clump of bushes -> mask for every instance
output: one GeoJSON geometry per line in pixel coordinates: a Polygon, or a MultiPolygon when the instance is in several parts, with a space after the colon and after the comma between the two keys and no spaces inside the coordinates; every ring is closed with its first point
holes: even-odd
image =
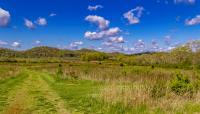
{"type": "Polygon", "coordinates": [[[190,97],[192,97],[195,91],[195,87],[194,86],[187,76],[183,76],[183,75],[179,73],[177,74],[176,75],[175,79],[172,80],[170,86],[171,90],[176,94],[181,96],[186,95],[190,97]]]}
{"type": "Polygon", "coordinates": [[[153,86],[150,91],[150,93],[151,97],[156,98],[160,98],[166,95],[167,88],[166,83],[165,83],[162,81],[157,81],[153,86]]]}
{"type": "Polygon", "coordinates": [[[196,93],[199,89],[200,91],[200,77],[199,73],[200,73],[198,70],[195,75],[195,79],[193,83],[194,83],[193,86],[194,84],[195,91],[196,93]]]}
{"type": "Polygon", "coordinates": [[[70,79],[74,79],[77,80],[78,78],[78,77],[74,71],[70,71],[67,75],[68,75],[72,78],[70,79]]]}
{"type": "Polygon", "coordinates": [[[81,60],[86,61],[101,61],[105,60],[109,58],[107,54],[99,52],[94,52],[92,53],[86,53],[82,55],[81,56],[81,60]]]}
{"type": "Polygon", "coordinates": [[[56,76],[57,79],[61,79],[62,78],[64,73],[63,74],[63,69],[62,64],[59,64],[58,67],[57,71],[56,76]]]}
{"type": "Polygon", "coordinates": [[[124,63],[120,63],[120,66],[123,67],[124,65],[124,63]]]}
{"type": "Polygon", "coordinates": [[[78,77],[74,71],[70,71],[66,73],[66,71],[64,74],[63,69],[63,68],[62,64],[59,64],[58,67],[56,74],[56,79],[59,80],[69,79],[76,80],[78,79],[78,77]]]}

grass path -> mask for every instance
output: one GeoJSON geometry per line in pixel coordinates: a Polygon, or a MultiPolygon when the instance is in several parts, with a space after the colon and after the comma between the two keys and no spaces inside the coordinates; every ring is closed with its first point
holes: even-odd
{"type": "Polygon", "coordinates": [[[15,92],[15,91],[17,87],[18,86],[25,80],[26,76],[26,74],[22,73],[24,74],[20,74],[14,77],[9,78],[2,80],[0,80],[0,114],[4,109],[9,103],[8,102],[8,100],[10,95],[15,92]]]}
{"type": "Polygon", "coordinates": [[[71,113],[67,111],[62,100],[56,93],[56,92],[51,89],[48,85],[41,77],[42,75],[39,73],[31,71],[25,71],[28,72],[28,76],[22,84],[15,89],[15,91],[12,91],[8,98],[8,102],[9,104],[5,109],[3,112],[3,114],[69,114],[71,113]]]}

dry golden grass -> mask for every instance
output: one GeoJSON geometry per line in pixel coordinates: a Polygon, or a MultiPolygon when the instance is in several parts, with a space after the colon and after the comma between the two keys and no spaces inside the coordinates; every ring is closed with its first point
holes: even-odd
{"type": "Polygon", "coordinates": [[[126,106],[130,107],[135,107],[139,106],[144,105],[148,106],[152,112],[156,110],[157,108],[161,109],[166,113],[174,113],[180,110],[183,110],[188,103],[191,103],[199,105],[200,101],[200,91],[191,98],[186,97],[182,96],[179,96],[170,91],[170,88],[168,88],[167,87],[165,96],[158,98],[153,98],[151,95],[151,86],[141,84],[136,82],[130,85],[115,83],[110,84],[112,85],[107,86],[103,89],[101,91],[99,96],[98,97],[106,102],[114,103],[122,103],[126,106]]]}

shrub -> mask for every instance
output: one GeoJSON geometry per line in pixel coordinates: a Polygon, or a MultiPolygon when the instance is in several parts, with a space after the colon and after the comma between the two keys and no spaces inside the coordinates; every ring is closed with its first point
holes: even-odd
{"type": "Polygon", "coordinates": [[[123,67],[125,65],[122,63],[120,63],[120,66],[123,67]]]}
{"type": "Polygon", "coordinates": [[[107,54],[99,52],[94,52],[92,53],[86,53],[82,55],[81,56],[81,60],[86,61],[101,61],[105,60],[109,58],[107,54]]]}
{"type": "Polygon", "coordinates": [[[195,91],[196,93],[199,89],[200,91],[200,76],[198,75],[199,73],[199,71],[197,75],[196,76],[196,80],[195,78],[194,85],[195,91]]]}
{"type": "Polygon", "coordinates": [[[63,71],[62,64],[59,64],[58,67],[57,74],[56,72],[57,78],[57,79],[61,79],[61,78],[63,75],[63,71]]]}
{"type": "Polygon", "coordinates": [[[73,80],[74,79],[77,80],[78,78],[78,77],[74,71],[70,71],[72,72],[69,72],[69,74],[73,80]]]}
{"type": "Polygon", "coordinates": [[[151,97],[155,98],[159,98],[165,96],[166,94],[167,89],[166,84],[166,83],[158,81],[159,82],[155,82],[157,83],[151,88],[150,93],[151,97]]]}
{"type": "Polygon", "coordinates": [[[173,92],[178,95],[182,95],[180,96],[185,95],[189,95],[190,97],[192,96],[194,92],[194,88],[191,82],[188,77],[184,76],[183,75],[179,73],[180,74],[176,74],[176,78],[173,80],[172,81],[170,87],[173,92]]]}
{"type": "Polygon", "coordinates": [[[123,76],[127,76],[127,72],[125,71],[123,71],[122,74],[123,76]]]}

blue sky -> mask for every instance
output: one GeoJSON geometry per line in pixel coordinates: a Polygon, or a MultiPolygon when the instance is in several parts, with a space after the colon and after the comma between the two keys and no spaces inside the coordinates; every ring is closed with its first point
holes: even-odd
{"type": "Polygon", "coordinates": [[[129,53],[133,53],[145,51],[165,51],[173,48],[179,44],[182,44],[191,40],[198,40],[200,33],[200,9],[200,3],[196,0],[0,0],[0,46],[3,47],[19,49],[27,49],[36,46],[44,45],[68,49],[90,48],[102,51],[117,51],[129,53]]]}

